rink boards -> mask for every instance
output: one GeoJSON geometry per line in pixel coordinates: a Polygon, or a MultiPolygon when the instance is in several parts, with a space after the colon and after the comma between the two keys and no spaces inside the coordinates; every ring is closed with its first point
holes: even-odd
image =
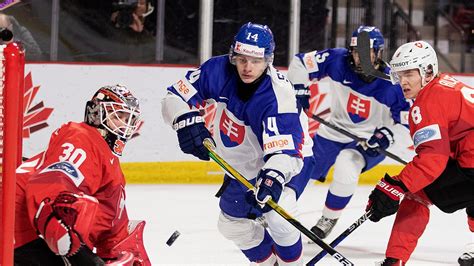
{"type": "MultiPolygon", "coordinates": [[[[224,173],[216,163],[210,162],[150,162],[146,163],[122,163],[121,165],[128,183],[149,184],[218,184],[222,183],[224,173]]],[[[400,172],[402,165],[382,164],[362,174],[359,180],[359,184],[373,184],[387,173],[394,175],[400,172]]],[[[333,170],[331,167],[326,181],[332,180],[332,174],[333,170]]]]}
{"type": "MultiPolygon", "coordinates": [[[[53,108],[50,117],[38,116],[36,120],[30,121],[29,127],[34,129],[36,125],[41,125],[46,122],[47,126],[31,133],[29,137],[25,138],[23,153],[25,157],[30,157],[45,149],[49,140],[51,133],[63,123],[69,121],[83,121],[85,104],[96,90],[104,85],[119,84],[127,85],[140,101],[144,122],[138,137],[129,141],[121,159],[123,169],[129,183],[164,183],[168,184],[181,183],[205,184],[222,182],[223,173],[216,164],[209,162],[201,162],[189,155],[184,154],[180,151],[175,132],[168,126],[164,124],[161,115],[161,100],[166,92],[166,88],[184,75],[191,66],[152,65],[114,65],[92,64],[35,63],[26,65],[25,75],[31,74],[32,88],[38,88],[31,102],[30,114],[36,112],[35,105],[43,101],[44,108],[53,108]]],[[[395,174],[401,170],[401,166],[391,160],[385,160],[382,164],[364,174],[360,179],[360,183],[373,183],[386,173],[395,174]]],[[[326,95],[319,100],[316,112],[329,108],[330,98],[330,88],[327,80],[322,80],[316,89],[318,95],[326,95]]],[[[411,144],[408,139],[389,151],[406,160],[410,160],[414,154],[411,144]]],[[[455,77],[474,87],[474,74],[456,74],[455,77]]],[[[312,127],[313,134],[317,129],[317,124],[312,127]]]]}

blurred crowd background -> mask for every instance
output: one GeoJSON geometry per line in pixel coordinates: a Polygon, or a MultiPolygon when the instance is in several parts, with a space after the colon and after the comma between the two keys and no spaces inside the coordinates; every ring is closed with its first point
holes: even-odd
{"type": "Polygon", "coordinates": [[[0,26],[11,29],[16,39],[22,41],[27,50],[27,61],[93,62],[147,64],[153,63],[166,64],[200,64],[206,57],[227,53],[234,34],[243,23],[250,21],[270,26],[276,39],[275,66],[286,67],[293,53],[347,46],[350,35],[359,25],[375,25],[381,29],[386,39],[385,60],[389,59],[396,47],[408,41],[423,39],[433,44],[439,54],[441,71],[468,73],[474,70],[474,0],[381,0],[242,0],[238,1],[218,0],[30,0],[24,0],[2,11],[0,26]],[[210,25],[210,34],[205,34],[206,25],[210,25]]]}

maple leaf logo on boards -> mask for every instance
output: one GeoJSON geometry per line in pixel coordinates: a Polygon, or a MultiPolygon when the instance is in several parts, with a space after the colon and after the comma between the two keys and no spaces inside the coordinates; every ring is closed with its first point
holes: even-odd
{"type": "MultiPolygon", "coordinates": [[[[319,91],[319,89],[318,84],[312,84],[310,87],[311,94],[310,99],[310,104],[309,113],[311,114],[315,114],[323,118],[327,118],[328,115],[329,117],[330,109],[328,108],[320,110],[321,106],[327,95],[327,93],[323,93],[319,91]]],[[[309,133],[311,137],[315,137],[314,136],[319,128],[320,124],[319,122],[309,117],[309,133]]]]}
{"type": "Polygon", "coordinates": [[[40,86],[33,86],[32,77],[31,72],[26,75],[24,82],[24,89],[25,87],[24,95],[23,110],[24,114],[23,123],[23,138],[29,138],[31,134],[41,129],[49,126],[46,121],[49,117],[54,109],[45,107],[43,101],[40,102],[31,107],[31,105],[36,95],[39,90],[40,86]]]}
{"type": "MultiPolygon", "coordinates": [[[[23,123],[23,138],[29,138],[31,134],[49,126],[47,120],[51,114],[53,112],[54,108],[45,107],[43,101],[31,106],[34,99],[40,88],[40,86],[33,86],[32,77],[31,72],[25,76],[24,85],[25,89],[24,96],[23,110],[24,114],[23,123]]],[[[136,131],[131,138],[137,138],[140,134],[140,130],[144,124],[144,120],[141,120],[136,131]]]]}
{"type": "Polygon", "coordinates": [[[216,111],[216,105],[214,104],[208,104],[204,109],[204,113],[203,115],[207,129],[210,131],[211,135],[214,135],[214,129],[213,122],[215,117],[216,111]]]}

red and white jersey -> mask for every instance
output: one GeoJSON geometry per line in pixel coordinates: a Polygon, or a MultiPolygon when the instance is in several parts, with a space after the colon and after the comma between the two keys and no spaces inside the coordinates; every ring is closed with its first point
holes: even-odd
{"type": "Polygon", "coordinates": [[[474,89],[445,74],[441,74],[420,91],[413,105],[410,109],[409,118],[410,131],[417,154],[413,159],[402,171],[398,177],[412,193],[425,187],[438,178],[445,168],[449,158],[455,159],[462,168],[474,168],[474,89]]]}
{"type": "Polygon", "coordinates": [[[109,147],[97,129],[84,123],[69,122],[61,127],[52,134],[48,148],[43,152],[23,163],[17,170],[16,212],[15,237],[15,247],[21,246],[37,238],[36,231],[33,224],[35,214],[41,201],[48,197],[53,200],[61,191],[69,191],[75,193],[81,192],[94,197],[99,201],[99,207],[86,244],[91,247],[97,247],[98,254],[103,254],[107,252],[116,244],[127,236],[128,215],[125,206],[125,180],[118,159],[111,151],[109,147]]]}

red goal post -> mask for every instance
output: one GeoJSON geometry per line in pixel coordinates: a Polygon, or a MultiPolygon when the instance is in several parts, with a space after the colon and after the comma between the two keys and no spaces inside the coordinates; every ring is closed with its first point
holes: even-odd
{"type": "Polygon", "coordinates": [[[1,68],[0,75],[1,76],[0,89],[0,184],[0,265],[13,265],[14,234],[15,210],[16,168],[20,165],[22,156],[22,141],[24,106],[23,107],[24,87],[24,72],[25,58],[24,51],[20,44],[14,42],[6,45],[0,45],[0,56],[1,68]]]}

